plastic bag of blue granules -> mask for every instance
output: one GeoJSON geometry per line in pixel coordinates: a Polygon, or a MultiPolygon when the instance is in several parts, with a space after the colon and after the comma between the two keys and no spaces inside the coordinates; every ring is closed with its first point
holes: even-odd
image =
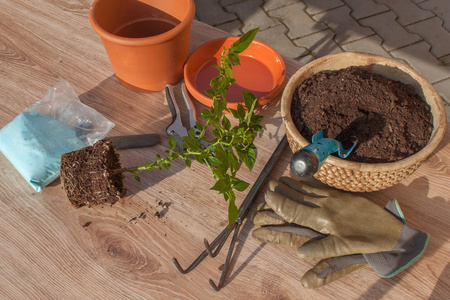
{"type": "Polygon", "coordinates": [[[82,103],[68,82],[63,80],[49,90],[42,100],[25,110],[0,130],[0,151],[9,160],[22,176],[38,193],[47,185],[59,177],[61,155],[68,152],[74,151],[93,144],[97,141],[102,139],[113,129],[114,124],[92,108],[82,103]]]}

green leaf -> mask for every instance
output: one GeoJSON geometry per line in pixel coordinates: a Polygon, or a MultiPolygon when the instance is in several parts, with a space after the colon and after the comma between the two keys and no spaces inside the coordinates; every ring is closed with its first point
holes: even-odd
{"type": "Polygon", "coordinates": [[[213,169],[212,172],[214,176],[215,179],[217,180],[225,178],[224,177],[225,172],[226,174],[225,168],[224,170],[223,165],[219,166],[213,169]]]}
{"type": "MultiPolygon", "coordinates": [[[[228,200],[228,214],[229,226],[231,227],[232,224],[237,220],[238,214],[238,209],[236,205],[235,204],[235,200],[230,198],[228,200]]],[[[234,193],[233,194],[234,196],[234,193]]]]}
{"type": "Polygon", "coordinates": [[[195,155],[194,157],[197,162],[202,163],[204,162],[204,159],[205,157],[199,155],[195,155]]]}
{"type": "Polygon", "coordinates": [[[192,163],[192,161],[188,158],[186,158],[185,161],[186,166],[190,168],[192,163]]]}
{"type": "Polygon", "coordinates": [[[228,56],[230,65],[232,66],[236,66],[240,65],[240,60],[239,55],[238,55],[234,53],[229,53],[228,56]]]}
{"type": "Polygon", "coordinates": [[[257,97],[252,93],[246,91],[242,91],[243,96],[245,105],[250,115],[250,112],[253,112],[257,104],[257,97]]]}
{"type": "Polygon", "coordinates": [[[218,100],[217,103],[217,112],[221,112],[226,108],[227,102],[223,100],[218,100]]]}
{"type": "Polygon", "coordinates": [[[169,148],[173,150],[176,146],[176,139],[171,135],[169,135],[168,138],[168,142],[169,148]]]}
{"type": "Polygon", "coordinates": [[[225,71],[224,74],[227,80],[227,85],[229,80],[230,81],[234,80],[234,73],[231,67],[227,68],[225,68],[224,71],[225,71]]]}
{"type": "Polygon", "coordinates": [[[244,151],[245,150],[239,150],[237,151],[238,155],[241,160],[246,166],[250,171],[251,171],[254,165],[256,158],[256,154],[252,148],[248,148],[244,151]]]}
{"type": "Polygon", "coordinates": [[[246,182],[241,180],[237,180],[235,184],[233,184],[233,189],[237,189],[236,190],[241,192],[245,190],[246,190],[249,185],[250,184],[246,182]]]}
{"type": "Polygon", "coordinates": [[[211,98],[213,98],[215,95],[215,91],[213,90],[207,90],[205,91],[208,97],[209,96],[211,98]]]}
{"type": "Polygon", "coordinates": [[[221,160],[220,160],[217,158],[213,156],[210,156],[208,159],[211,165],[214,166],[218,166],[222,164],[221,160]]]}
{"type": "Polygon", "coordinates": [[[228,166],[228,156],[226,151],[221,147],[216,147],[215,151],[214,152],[215,157],[222,162],[222,164],[227,170],[228,166]]]}
{"type": "Polygon", "coordinates": [[[212,116],[210,111],[205,109],[206,110],[203,110],[201,114],[203,119],[207,119],[206,120],[211,118],[211,116],[212,116]]]}
{"type": "Polygon", "coordinates": [[[135,174],[134,177],[137,182],[141,182],[140,176],[137,174],[135,174]]]}
{"type": "Polygon", "coordinates": [[[192,138],[196,139],[196,130],[194,128],[190,128],[188,131],[188,136],[192,137],[192,138]]]}
{"type": "Polygon", "coordinates": [[[201,150],[201,145],[199,140],[189,135],[184,137],[183,138],[184,144],[187,148],[193,150],[191,151],[196,151],[201,150]]]}
{"type": "Polygon", "coordinates": [[[217,129],[214,129],[212,132],[217,139],[220,140],[222,139],[224,131],[222,127],[217,123],[217,126],[213,126],[217,129]]]}
{"type": "Polygon", "coordinates": [[[228,129],[229,131],[231,127],[231,123],[228,118],[224,115],[222,119],[222,125],[224,128],[224,129],[228,131],[228,129]]]}
{"type": "Polygon", "coordinates": [[[239,168],[239,161],[238,159],[233,152],[229,151],[227,153],[227,157],[228,163],[231,169],[234,170],[238,170],[239,168]]]}
{"type": "Polygon", "coordinates": [[[211,155],[216,150],[216,146],[212,144],[209,144],[205,149],[205,151],[209,154],[207,155],[211,155]]]}
{"type": "Polygon", "coordinates": [[[197,121],[196,120],[196,125],[197,129],[201,132],[205,129],[204,128],[203,124],[197,121]]]}
{"type": "Polygon", "coordinates": [[[257,125],[261,123],[263,119],[263,116],[259,115],[254,115],[253,114],[251,123],[255,125],[257,125]]]}
{"type": "Polygon", "coordinates": [[[221,76],[217,76],[212,79],[210,83],[210,86],[215,89],[218,90],[222,89],[227,86],[228,82],[225,78],[221,76]]]}
{"type": "Polygon", "coordinates": [[[235,42],[234,42],[230,48],[230,51],[236,53],[240,53],[247,49],[249,45],[250,45],[257,33],[259,29],[260,28],[256,28],[249,31],[243,35],[235,42]]]}
{"type": "Polygon", "coordinates": [[[237,112],[239,121],[243,121],[245,117],[246,113],[245,108],[239,103],[238,102],[237,112]]]}
{"type": "Polygon", "coordinates": [[[239,117],[238,111],[235,109],[229,109],[229,110],[232,114],[235,119],[238,119],[239,117]]]}
{"type": "Polygon", "coordinates": [[[219,192],[220,193],[224,193],[230,190],[230,186],[228,184],[226,179],[219,179],[214,185],[211,189],[211,190],[215,190],[219,192]]]}

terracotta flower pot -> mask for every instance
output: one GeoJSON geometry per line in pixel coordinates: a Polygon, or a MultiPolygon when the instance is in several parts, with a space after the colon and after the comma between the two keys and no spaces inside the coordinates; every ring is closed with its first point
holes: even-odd
{"type": "Polygon", "coordinates": [[[167,83],[174,84],[181,80],[183,75],[183,66],[188,57],[191,25],[195,12],[194,0],[179,0],[175,1],[161,0],[95,0],[91,7],[90,14],[90,21],[93,28],[101,38],[115,73],[121,83],[132,90],[149,92],[150,91],[162,91],[167,83]]]}

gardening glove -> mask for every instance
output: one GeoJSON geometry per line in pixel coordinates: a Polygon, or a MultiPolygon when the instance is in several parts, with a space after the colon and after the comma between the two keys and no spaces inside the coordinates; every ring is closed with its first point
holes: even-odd
{"type": "MultiPolygon", "coordinates": [[[[263,203],[258,209],[258,211],[253,218],[255,225],[263,226],[252,232],[253,237],[258,240],[265,243],[277,243],[286,245],[296,249],[312,238],[322,238],[327,237],[308,228],[293,224],[286,223],[283,219],[273,212],[267,204],[263,203]]],[[[368,263],[363,254],[354,254],[324,259],[323,259],[304,275],[301,279],[302,285],[308,288],[315,288],[320,287],[340,278],[354,271],[368,263]]],[[[401,220],[401,214],[395,208],[396,200],[391,200],[385,208],[392,214],[401,220]],[[390,207],[394,204],[394,208],[390,207]]],[[[382,263],[386,254],[385,252],[372,254],[372,262],[378,258],[382,263]]]]}
{"type": "MultiPolygon", "coordinates": [[[[296,249],[301,246],[310,239],[318,239],[326,237],[326,236],[311,229],[294,224],[288,223],[274,212],[266,203],[262,203],[253,217],[253,223],[261,227],[252,231],[252,236],[259,241],[265,243],[272,243],[285,245],[296,249]]],[[[315,288],[320,287],[340,278],[354,271],[367,264],[367,262],[362,254],[355,254],[321,260],[318,264],[306,273],[301,279],[302,285],[308,288],[315,288]]]]}
{"type": "Polygon", "coordinates": [[[313,288],[326,284],[343,276],[357,269],[368,262],[381,277],[391,277],[407,267],[421,256],[426,246],[428,239],[428,235],[419,231],[410,229],[404,222],[403,215],[396,200],[390,201],[385,210],[362,197],[327,189],[319,188],[284,177],[279,182],[273,181],[269,183],[269,190],[266,196],[266,203],[260,206],[253,219],[255,224],[263,227],[253,231],[252,236],[263,242],[279,243],[297,248],[297,254],[301,257],[312,259],[319,258],[323,259],[311,270],[304,275],[301,281],[306,287],[313,288]]]}

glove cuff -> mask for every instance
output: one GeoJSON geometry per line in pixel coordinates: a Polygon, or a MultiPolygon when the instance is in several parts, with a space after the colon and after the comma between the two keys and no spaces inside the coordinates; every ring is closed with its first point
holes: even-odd
{"type": "Polygon", "coordinates": [[[380,277],[390,278],[407,268],[421,257],[425,250],[429,239],[429,234],[420,231],[412,229],[405,224],[402,229],[399,241],[392,250],[388,251],[369,254],[363,254],[368,263],[376,272],[380,277]]]}

